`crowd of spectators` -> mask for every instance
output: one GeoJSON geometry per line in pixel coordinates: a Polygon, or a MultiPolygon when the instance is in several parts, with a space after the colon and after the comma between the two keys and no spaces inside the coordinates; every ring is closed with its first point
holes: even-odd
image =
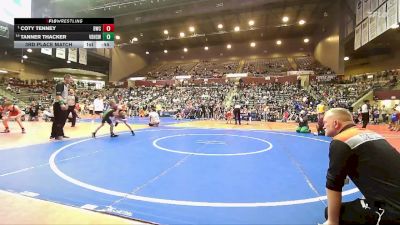
{"type": "Polygon", "coordinates": [[[302,57],[294,57],[292,65],[287,58],[283,57],[279,58],[267,58],[247,59],[243,60],[243,64],[241,65],[240,60],[221,60],[217,61],[213,60],[202,60],[198,62],[186,62],[160,63],[152,64],[140,71],[135,75],[146,76],[152,79],[163,80],[172,79],[176,76],[183,75],[189,75],[196,79],[199,78],[220,78],[229,73],[249,73],[255,76],[262,76],[286,73],[287,71],[302,70],[312,70],[317,75],[327,74],[328,75],[335,73],[327,67],[323,66],[310,56],[306,56],[302,57]]]}
{"type": "MultiPolygon", "coordinates": [[[[398,71],[387,71],[375,76],[374,79],[369,79],[364,76],[357,76],[350,81],[344,82],[319,83],[313,80],[307,88],[302,88],[295,84],[287,83],[271,83],[263,85],[237,85],[233,83],[195,86],[190,85],[176,86],[116,88],[106,88],[94,90],[89,88],[83,88],[77,81],[74,88],[76,95],[80,97],[76,110],[83,116],[93,114],[94,108],[94,99],[101,95],[106,110],[108,106],[108,102],[112,99],[127,107],[129,116],[146,116],[151,107],[155,106],[160,116],[172,116],[177,118],[200,119],[224,119],[226,113],[233,111],[233,105],[241,104],[243,114],[250,115],[254,120],[283,121],[296,120],[300,111],[305,110],[310,117],[310,121],[316,121],[316,106],[322,102],[329,107],[343,107],[351,109],[351,105],[371,88],[377,88],[393,81],[398,74],[398,71]]],[[[14,91],[19,88],[28,94],[28,104],[25,111],[29,115],[31,120],[36,120],[41,115],[47,120],[51,118],[54,87],[56,81],[50,80],[23,81],[14,78],[12,79],[2,79],[0,85],[18,98],[18,93],[14,91]]]]}

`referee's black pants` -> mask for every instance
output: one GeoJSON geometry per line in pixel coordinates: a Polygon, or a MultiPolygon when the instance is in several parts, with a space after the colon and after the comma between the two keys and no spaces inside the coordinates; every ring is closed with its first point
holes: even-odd
{"type": "MultiPolygon", "coordinates": [[[[387,205],[379,205],[369,202],[366,200],[357,199],[350,202],[345,202],[341,204],[340,214],[340,218],[339,225],[371,224],[376,224],[379,220],[379,225],[400,224],[400,213],[395,209],[387,205]]],[[[325,218],[328,219],[327,208],[325,208],[325,218]]]]}
{"type": "Polygon", "coordinates": [[[61,136],[61,137],[65,136],[64,133],[63,129],[66,122],[68,116],[67,112],[69,111],[67,110],[62,110],[59,102],[55,102],[53,105],[54,120],[53,121],[51,134],[51,138],[56,138],[61,136]]]}
{"type": "Polygon", "coordinates": [[[366,127],[369,122],[369,113],[362,113],[362,120],[363,124],[362,128],[366,128],[366,127]]]}
{"type": "Polygon", "coordinates": [[[235,124],[237,124],[238,121],[240,126],[241,124],[240,110],[239,108],[235,108],[233,111],[235,120],[235,124]]]}

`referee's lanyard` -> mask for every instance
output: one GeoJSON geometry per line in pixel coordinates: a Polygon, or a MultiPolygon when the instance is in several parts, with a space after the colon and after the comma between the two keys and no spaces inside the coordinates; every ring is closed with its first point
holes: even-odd
{"type": "MultiPolygon", "coordinates": [[[[376,214],[378,214],[378,219],[376,225],[379,225],[382,217],[385,212],[385,210],[381,208],[378,208],[378,211],[375,211],[376,214]]],[[[360,199],[362,200],[360,201],[363,208],[366,209],[370,209],[371,211],[371,208],[367,205],[369,204],[365,202],[364,199],[360,199]]]]}

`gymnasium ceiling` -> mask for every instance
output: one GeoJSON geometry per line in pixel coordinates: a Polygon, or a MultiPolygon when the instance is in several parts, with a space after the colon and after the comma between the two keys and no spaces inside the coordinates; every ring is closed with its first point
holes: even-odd
{"type": "Polygon", "coordinates": [[[317,32],[324,28],[324,23],[329,15],[324,14],[337,0],[214,0],[79,0],[35,0],[36,5],[33,14],[39,17],[47,16],[70,17],[72,11],[74,17],[114,17],[116,26],[115,33],[122,38],[115,43],[128,49],[135,46],[151,51],[161,51],[166,48],[170,50],[182,48],[182,46],[195,47],[207,45],[220,45],[228,42],[235,43],[250,41],[296,38],[312,37],[317,32]],[[283,15],[289,17],[289,22],[282,22],[283,15]],[[189,26],[194,26],[196,32],[189,32],[189,26]],[[302,19],[306,23],[302,26],[297,23],[302,19]],[[248,21],[253,20],[255,25],[249,26],[248,21]],[[235,26],[241,27],[239,32],[234,31],[235,26]],[[185,37],[180,37],[180,32],[185,32],[185,37]],[[223,29],[216,28],[221,22],[223,29]],[[168,30],[168,35],[163,34],[164,30],[168,30]]]}

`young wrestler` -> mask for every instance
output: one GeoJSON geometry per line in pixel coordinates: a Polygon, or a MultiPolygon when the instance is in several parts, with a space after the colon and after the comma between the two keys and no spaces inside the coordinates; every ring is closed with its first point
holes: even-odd
{"type": "Polygon", "coordinates": [[[2,104],[0,104],[0,119],[2,119],[3,109],[2,104]]]}
{"type": "MultiPolygon", "coordinates": [[[[112,118],[117,115],[118,115],[118,106],[114,100],[111,100],[110,103],[110,109],[105,112],[102,118],[102,124],[92,133],[92,137],[95,138],[98,131],[98,130],[102,128],[106,122],[110,125],[110,136],[113,137],[118,137],[118,135],[114,134],[113,129],[114,129],[114,125],[111,119],[112,118]]],[[[131,128],[132,135],[134,135],[134,133],[131,128]]]]}
{"type": "Polygon", "coordinates": [[[324,114],[318,114],[318,121],[316,125],[317,132],[314,133],[314,135],[323,136],[325,136],[325,131],[323,127],[324,123],[323,125],[324,114]]]}
{"type": "Polygon", "coordinates": [[[229,108],[227,112],[225,114],[226,123],[229,124],[227,123],[231,124],[232,122],[233,114],[231,109],[229,108]]]}
{"type": "Polygon", "coordinates": [[[19,125],[22,131],[22,133],[25,133],[25,129],[22,124],[21,119],[21,118],[24,114],[25,113],[21,110],[20,110],[18,106],[14,105],[9,101],[8,101],[4,103],[3,110],[2,114],[3,124],[5,128],[4,133],[8,133],[10,132],[8,124],[9,119],[10,120],[15,120],[19,125]],[[8,112],[8,115],[5,114],[8,112]]]}
{"type": "Polygon", "coordinates": [[[132,136],[135,136],[135,134],[131,127],[130,126],[127,122],[127,112],[125,108],[123,108],[119,110],[116,116],[114,116],[115,128],[119,123],[120,122],[124,123],[127,127],[128,127],[132,134],[132,136]]]}

